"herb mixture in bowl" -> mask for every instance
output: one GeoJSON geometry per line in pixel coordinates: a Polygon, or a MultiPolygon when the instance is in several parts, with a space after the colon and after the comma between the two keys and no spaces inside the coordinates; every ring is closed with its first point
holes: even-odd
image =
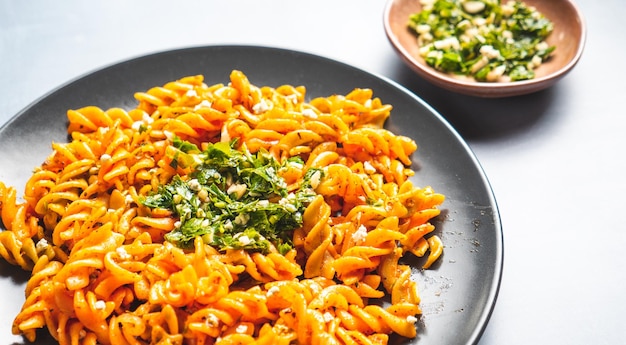
{"type": "Polygon", "coordinates": [[[428,65],[440,71],[473,77],[477,81],[495,82],[500,81],[516,81],[533,79],[535,75],[534,70],[549,58],[555,48],[544,41],[553,30],[553,23],[534,8],[519,1],[510,1],[501,4],[499,0],[420,0],[423,7],[421,12],[410,15],[409,26],[418,36],[419,53],[428,65]]]}

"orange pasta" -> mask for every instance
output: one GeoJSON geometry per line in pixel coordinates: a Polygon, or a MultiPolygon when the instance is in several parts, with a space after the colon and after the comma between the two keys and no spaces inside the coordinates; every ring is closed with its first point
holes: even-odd
{"type": "Polygon", "coordinates": [[[355,89],[347,94],[306,100],[306,90],[303,86],[256,87],[241,71],[232,71],[229,84],[206,85],[202,76],[190,76],[134,95],[138,102],[136,109],[102,109],[92,106],[68,111],[70,142],[52,144],[52,153],[27,182],[21,203],[14,188],[0,182],[0,216],[6,230],[0,233],[0,257],[30,272],[24,305],[13,324],[13,332],[35,342],[37,329],[46,328],[61,345],[90,344],[134,345],[153,344],[386,344],[391,333],[410,338],[415,337],[420,298],[410,267],[400,262],[405,254],[423,257],[426,269],[442,255],[443,245],[429,220],[437,216],[444,197],[429,187],[416,187],[411,180],[410,157],[417,148],[415,141],[382,128],[392,109],[366,89],[355,89]],[[233,155],[247,174],[252,169],[250,160],[274,165],[253,170],[251,175],[232,175],[229,170],[203,170],[212,162],[208,152],[233,155]],[[370,304],[370,300],[390,296],[390,305],[370,304]],[[157,197],[167,198],[167,207],[149,202],[157,197]],[[256,195],[263,195],[243,208],[243,201],[256,195]],[[284,232],[277,234],[264,232],[269,225],[284,232]],[[186,232],[194,221],[195,230],[214,229],[195,233],[186,232]],[[256,190],[271,186],[269,194],[256,190]]]}

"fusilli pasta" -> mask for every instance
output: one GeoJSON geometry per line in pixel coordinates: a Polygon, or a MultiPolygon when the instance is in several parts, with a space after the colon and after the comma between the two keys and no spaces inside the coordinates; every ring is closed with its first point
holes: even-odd
{"type": "MultiPolygon", "coordinates": [[[[30,272],[24,305],[13,324],[13,332],[35,342],[37,329],[46,328],[61,345],[90,344],[138,345],[143,344],[385,344],[392,333],[411,338],[416,336],[415,317],[421,313],[417,283],[411,279],[411,268],[399,261],[407,252],[425,259],[426,269],[442,254],[443,245],[429,220],[437,216],[444,197],[429,187],[416,187],[411,180],[411,155],[418,148],[413,140],[382,128],[392,109],[366,89],[355,89],[347,94],[305,100],[306,91],[303,86],[256,87],[241,71],[233,71],[228,84],[206,85],[201,75],[188,77],[134,94],[139,104],[133,109],[87,107],[68,111],[68,143],[53,143],[51,156],[31,174],[20,202],[15,189],[0,182],[0,215],[6,230],[0,233],[0,257],[30,272]],[[215,194],[235,202],[253,187],[222,179],[226,192],[206,190],[193,184],[202,155],[210,149],[229,150],[228,145],[245,159],[253,158],[275,163],[277,168],[261,168],[277,177],[286,193],[254,202],[256,210],[291,209],[284,201],[305,190],[302,209],[293,210],[294,228],[263,248],[249,249],[250,244],[268,237],[244,232],[233,234],[233,246],[215,234],[193,236],[185,246],[172,239],[188,219],[209,219],[205,212],[217,212],[215,194]],[[191,189],[190,200],[198,200],[193,215],[181,216],[181,208],[156,207],[147,202],[175,180],[191,189]],[[389,306],[369,302],[389,295],[389,306]]],[[[239,214],[226,220],[229,229],[250,226],[239,214]]],[[[173,206],[182,205],[174,194],[173,206]]]]}

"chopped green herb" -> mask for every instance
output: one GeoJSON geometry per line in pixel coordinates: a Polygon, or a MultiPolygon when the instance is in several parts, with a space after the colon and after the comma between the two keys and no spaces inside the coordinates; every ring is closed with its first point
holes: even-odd
{"type": "Polygon", "coordinates": [[[211,144],[201,153],[195,145],[176,138],[168,154],[177,163],[192,167],[193,172],[185,179],[175,176],[170,183],[159,186],[158,191],[142,199],[142,204],[150,208],[163,208],[172,210],[179,218],[176,228],[165,236],[166,240],[182,247],[190,247],[196,237],[201,236],[205,242],[221,250],[232,249],[242,249],[267,252],[273,244],[282,254],[292,249],[292,231],[302,225],[302,215],[306,207],[316,195],[314,188],[323,176],[323,172],[318,169],[310,169],[305,173],[302,184],[297,191],[289,193],[284,179],[277,173],[288,164],[303,164],[300,158],[289,159],[281,165],[266,150],[254,154],[239,151],[235,149],[236,142],[211,144]]]}
{"type": "Polygon", "coordinates": [[[512,81],[531,79],[535,77],[533,70],[546,60],[556,48],[547,44],[545,40],[553,30],[553,24],[533,7],[526,6],[522,1],[511,1],[501,4],[499,0],[435,0],[423,2],[423,11],[410,15],[409,26],[416,34],[421,55],[427,64],[440,71],[471,76],[480,81],[494,81],[510,79],[512,81]]]}

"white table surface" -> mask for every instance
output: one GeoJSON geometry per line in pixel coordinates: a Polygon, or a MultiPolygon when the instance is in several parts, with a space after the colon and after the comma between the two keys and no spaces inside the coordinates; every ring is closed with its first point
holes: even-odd
{"type": "Polygon", "coordinates": [[[212,1],[37,1],[0,0],[0,126],[19,111],[58,86],[96,69],[145,54],[177,48],[222,44],[262,45],[303,51],[335,59],[396,81],[427,101],[449,121],[467,141],[481,163],[491,183],[499,205],[504,234],[504,274],[495,310],[479,344],[617,344],[626,342],[626,226],[621,216],[626,212],[626,66],[626,40],[622,34],[626,2],[619,0],[577,0],[589,28],[584,55],[576,68],[553,88],[531,95],[502,99],[482,99],[453,94],[430,85],[411,72],[394,52],[385,35],[382,24],[383,0],[254,1],[250,0],[212,1]]]}

